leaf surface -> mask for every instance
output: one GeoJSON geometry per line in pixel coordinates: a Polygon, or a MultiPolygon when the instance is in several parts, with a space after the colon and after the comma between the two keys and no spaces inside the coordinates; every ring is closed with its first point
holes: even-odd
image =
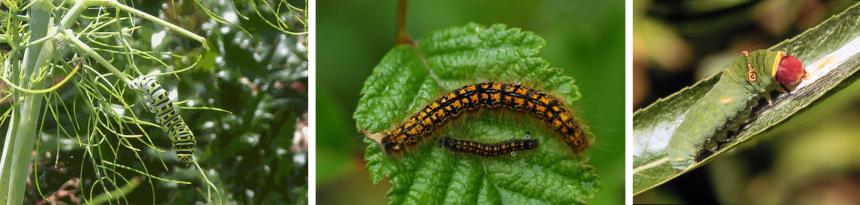
{"type": "MultiPolygon", "coordinates": [[[[387,196],[390,204],[514,204],[533,203],[582,204],[594,196],[600,185],[594,170],[588,163],[588,154],[575,155],[550,128],[538,119],[524,113],[516,113],[500,109],[484,110],[464,114],[435,130],[431,139],[399,156],[386,155],[376,141],[366,138],[367,147],[365,157],[373,183],[379,183],[385,177],[393,185],[387,196]],[[495,142],[524,138],[526,134],[540,140],[540,149],[512,153],[511,156],[483,157],[451,152],[439,145],[438,137],[442,135],[484,142],[495,142]]],[[[573,79],[541,58],[536,56],[546,42],[533,33],[500,25],[486,27],[475,23],[431,33],[416,41],[415,45],[398,45],[388,52],[365,82],[354,118],[360,131],[370,134],[384,132],[395,127],[424,106],[447,92],[465,85],[488,81],[518,83],[547,92],[569,105],[580,98],[573,79]]]]}

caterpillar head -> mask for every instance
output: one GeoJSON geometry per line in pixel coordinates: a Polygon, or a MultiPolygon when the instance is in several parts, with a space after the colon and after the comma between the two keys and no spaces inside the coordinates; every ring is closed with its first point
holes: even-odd
{"type": "Polygon", "coordinates": [[[525,149],[531,149],[538,148],[539,146],[539,141],[536,139],[527,139],[522,141],[524,141],[523,147],[524,146],[525,149]]]}
{"type": "Polygon", "coordinates": [[[402,144],[404,143],[400,142],[396,142],[396,140],[392,138],[394,137],[392,136],[387,136],[382,139],[381,144],[384,152],[389,153],[397,153],[401,152],[404,148],[402,144]]]}
{"type": "Polygon", "coordinates": [[[775,74],[775,79],[782,85],[789,90],[793,89],[805,78],[807,74],[803,68],[803,65],[796,57],[786,54],[781,59],[775,74]]]}
{"type": "Polygon", "coordinates": [[[128,83],[129,87],[139,90],[143,90],[147,89],[146,86],[155,84],[155,78],[152,76],[142,75],[132,80],[128,83]]]}
{"type": "Polygon", "coordinates": [[[403,148],[402,145],[390,141],[386,141],[382,143],[384,152],[393,154],[401,152],[403,148]]]}

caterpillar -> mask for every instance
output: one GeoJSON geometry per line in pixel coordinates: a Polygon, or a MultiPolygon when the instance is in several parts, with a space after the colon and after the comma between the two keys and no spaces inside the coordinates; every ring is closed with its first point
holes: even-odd
{"type": "Polygon", "coordinates": [[[483,156],[498,156],[507,154],[518,151],[534,149],[539,148],[539,141],[536,139],[524,139],[520,140],[516,139],[495,143],[488,144],[466,140],[460,140],[451,138],[446,136],[441,138],[440,143],[441,145],[449,150],[456,152],[467,153],[483,156]]]}
{"type": "Polygon", "coordinates": [[[172,142],[173,147],[179,160],[187,163],[191,161],[195,145],[195,137],[182,118],[178,111],[173,104],[173,100],[168,97],[168,93],[156,80],[153,76],[141,76],[128,83],[130,87],[144,94],[148,109],[155,114],[157,123],[168,135],[172,142]]]}
{"type": "Polygon", "coordinates": [[[564,107],[561,101],[543,92],[517,84],[510,84],[494,82],[485,82],[483,83],[466,85],[444,95],[428,105],[395,128],[383,134],[381,144],[386,153],[393,154],[400,153],[410,147],[416,146],[430,136],[434,129],[439,128],[447,122],[465,112],[470,112],[482,108],[494,109],[501,108],[513,111],[525,112],[542,120],[547,123],[556,131],[562,135],[562,139],[576,153],[580,153],[590,145],[586,132],[581,124],[574,117],[568,109],[564,107]]]}
{"type": "Polygon", "coordinates": [[[802,81],[806,74],[800,61],[796,58],[781,51],[772,51],[760,50],[751,52],[745,51],[725,70],[721,74],[719,81],[701,98],[691,106],[682,121],[671,136],[667,151],[668,158],[672,166],[677,169],[687,168],[692,165],[703,146],[716,139],[724,138],[729,132],[737,129],[750,117],[752,110],[761,98],[765,98],[770,105],[770,93],[775,90],[787,92],[785,89],[791,90],[802,81]]]}

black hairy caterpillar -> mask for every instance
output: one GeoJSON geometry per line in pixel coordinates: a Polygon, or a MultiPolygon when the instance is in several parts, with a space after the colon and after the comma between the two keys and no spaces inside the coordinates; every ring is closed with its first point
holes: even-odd
{"type": "Polygon", "coordinates": [[[483,143],[467,140],[455,139],[445,136],[440,139],[440,144],[449,150],[456,152],[473,154],[483,156],[498,156],[512,153],[518,151],[534,149],[539,148],[539,141],[536,139],[517,139],[509,140],[497,143],[483,143]]]}

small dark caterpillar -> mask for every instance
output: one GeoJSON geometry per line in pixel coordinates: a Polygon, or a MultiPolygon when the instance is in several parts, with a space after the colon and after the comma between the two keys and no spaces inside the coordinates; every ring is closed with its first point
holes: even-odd
{"type": "Polygon", "coordinates": [[[466,85],[447,94],[431,103],[397,127],[385,133],[381,140],[382,147],[389,154],[400,153],[408,147],[416,146],[430,136],[433,130],[441,127],[448,121],[467,111],[472,111],[482,108],[505,108],[512,111],[520,111],[528,113],[546,122],[556,131],[562,135],[562,139],[570,146],[575,153],[580,153],[591,144],[583,128],[568,110],[563,106],[561,101],[543,92],[520,85],[491,82],[477,84],[466,85]]]}
{"type": "Polygon", "coordinates": [[[166,90],[162,88],[160,84],[151,76],[142,76],[132,80],[129,84],[130,87],[144,93],[147,104],[147,108],[156,115],[156,121],[168,135],[171,140],[178,159],[184,162],[190,162],[194,151],[195,143],[195,138],[193,134],[186,124],[173,104],[173,100],[169,98],[166,90]]]}
{"type": "Polygon", "coordinates": [[[446,136],[441,138],[440,143],[449,150],[456,152],[467,153],[484,156],[498,156],[512,153],[513,152],[525,150],[535,149],[539,147],[539,141],[536,139],[509,140],[497,143],[486,144],[467,140],[460,140],[451,138],[446,136]]]}

